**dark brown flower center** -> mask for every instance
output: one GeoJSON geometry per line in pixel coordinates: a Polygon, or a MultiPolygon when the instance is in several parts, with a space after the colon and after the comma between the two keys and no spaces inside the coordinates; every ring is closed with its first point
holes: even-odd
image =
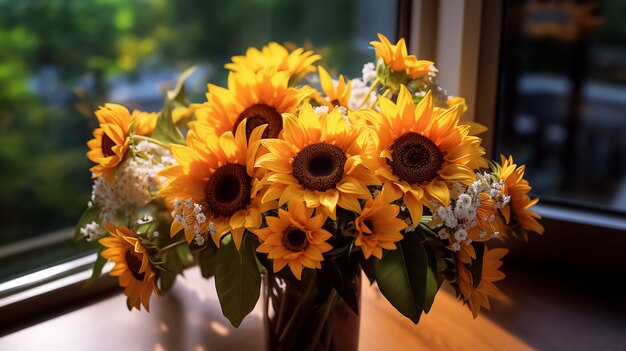
{"type": "Polygon", "coordinates": [[[344,166],[347,159],[345,155],[341,149],[334,145],[323,143],[317,143],[305,147],[296,155],[292,163],[293,175],[299,183],[305,188],[309,190],[320,191],[325,191],[334,188],[337,183],[343,178],[344,166]]]}
{"type": "Polygon", "coordinates": [[[251,178],[247,173],[245,166],[237,164],[226,164],[215,171],[210,177],[205,188],[205,199],[210,210],[214,213],[220,216],[229,217],[239,210],[244,209],[251,203],[251,178]]]}
{"type": "Polygon", "coordinates": [[[132,249],[126,250],[125,258],[128,269],[136,280],[143,282],[145,276],[145,272],[139,273],[142,263],[141,259],[137,257],[134,253],[132,249]]]}
{"type": "Polygon", "coordinates": [[[363,220],[363,224],[372,232],[370,233],[365,233],[364,231],[363,235],[368,236],[373,235],[374,231],[374,227],[373,222],[371,218],[367,218],[363,220]]]}
{"type": "Polygon", "coordinates": [[[300,229],[295,227],[289,227],[284,230],[283,235],[283,243],[284,247],[293,252],[298,252],[303,250],[307,248],[309,244],[307,238],[306,233],[300,229]]]}
{"type": "Polygon", "coordinates": [[[425,183],[429,182],[437,176],[437,172],[442,168],[443,162],[443,155],[435,144],[429,139],[417,133],[410,132],[403,135],[397,139],[391,147],[393,161],[390,162],[391,169],[398,178],[409,183],[425,183]]]}
{"type": "Polygon", "coordinates": [[[277,138],[280,132],[283,128],[283,122],[281,114],[273,107],[265,104],[255,104],[245,109],[239,116],[235,124],[233,132],[234,133],[241,122],[245,119],[247,119],[246,126],[246,135],[248,140],[254,128],[266,124],[269,126],[264,131],[261,138],[277,138]]]}
{"type": "Polygon", "coordinates": [[[340,100],[335,99],[330,102],[335,106],[341,106],[340,102],[338,101],[340,100]]]}
{"type": "Polygon", "coordinates": [[[105,132],[102,137],[101,146],[103,155],[106,157],[114,156],[115,154],[112,149],[116,144],[115,143],[105,132]]]}

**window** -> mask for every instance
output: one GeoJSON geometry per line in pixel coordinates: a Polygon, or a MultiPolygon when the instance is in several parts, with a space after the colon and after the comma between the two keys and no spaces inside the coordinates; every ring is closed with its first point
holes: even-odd
{"type": "Polygon", "coordinates": [[[292,42],[315,50],[325,56],[324,64],[353,76],[360,75],[362,65],[373,56],[368,44],[378,31],[394,39],[397,25],[397,3],[370,0],[304,2],[297,0],[228,1],[202,0],[159,1],[155,0],[104,0],[84,1],[62,0],[27,0],[14,2],[0,0],[0,143],[0,282],[82,255],[94,246],[72,243],[73,229],[90,196],[91,183],[85,145],[96,122],[92,112],[103,102],[110,101],[125,105],[130,109],[157,111],[161,108],[163,86],[174,83],[178,74],[193,64],[200,68],[188,83],[193,101],[203,101],[207,82],[224,85],[227,73],[221,68],[234,55],[242,54],[248,46],[260,47],[269,41],[292,42]]]}
{"type": "Polygon", "coordinates": [[[504,31],[501,49],[501,76],[497,125],[496,152],[516,155],[518,163],[528,164],[526,175],[534,186],[534,194],[544,201],[618,213],[626,213],[626,31],[622,16],[626,10],[626,2],[615,0],[591,1],[515,1],[506,1],[504,12],[504,31]]]}

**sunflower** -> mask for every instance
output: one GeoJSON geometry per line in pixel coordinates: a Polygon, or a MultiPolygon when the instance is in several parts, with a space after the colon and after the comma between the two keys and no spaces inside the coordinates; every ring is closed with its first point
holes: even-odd
{"type": "Polygon", "coordinates": [[[348,107],[351,94],[351,81],[345,79],[343,75],[340,75],[336,87],[331,77],[328,73],[322,66],[318,66],[319,76],[322,89],[326,97],[324,98],[320,96],[316,97],[318,102],[332,109],[333,107],[338,106],[348,107]]]}
{"type": "Polygon", "coordinates": [[[219,246],[221,237],[231,231],[237,248],[239,249],[245,229],[253,230],[260,227],[262,220],[261,214],[275,206],[271,203],[261,204],[258,194],[262,194],[262,190],[257,181],[254,168],[259,142],[265,126],[255,128],[246,141],[246,121],[242,121],[234,134],[229,131],[219,136],[200,125],[193,125],[187,136],[187,146],[175,145],[170,146],[173,155],[177,161],[178,165],[167,168],[160,174],[172,180],[158,193],[166,198],[170,205],[183,201],[190,202],[190,206],[184,206],[193,209],[193,218],[186,212],[176,216],[171,228],[171,236],[184,229],[186,241],[191,242],[199,233],[197,228],[205,228],[205,223],[213,223],[214,229],[210,233],[215,243],[219,246]]]}
{"type": "Polygon", "coordinates": [[[502,258],[507,254],[508,250],[500,248],[489,250],[485,245],[482,266],[482,272],[479,284],[475,286],[472,275],[467,265],[471,262],[469,256],[461,254],[457,255],[457,283],[463,298],[468,304],[472,312],[474,318],[476,318],[482,307],[490,309],[489,297],[500,297],[501,293],[494,283],[505,278],[505,275],[498,269],[502,264],[502,258]]]}
{"type": "Polygon", "coordinates": [[[124,289],[130,305],[138,309],[143,305],[146,310],[149,311],[149,302],[153,291],[156,291],[155,284],[155,274],[150,263],[148,252],[141,242],[138,236],[128,228],[124,226],[117,227],[109,223],[105,223],[105,227],[111,236],[99,240],[99,243],[106,248],[101,252],[102,257],[115,263],[115,265],[109,274],[119,277],[119,283],[124,289]]]}
{"type": "Polygon", "coordinates": [[[510,155],[508,159],[501,155],[501,166],[497,166],[495,174],[498,178],[503,180],[505,185],[503,190],[506,195],[510,196],[510,202],[501,208],[501,212],[505,218],[507,225],[511,219],[511,210],[516,223],[525,231],[531,231],[540,234],[544,233],[544,227],[537,221],[542,217],[529,208],[533,206],[540,200],[537,198],[531,200],[528,194],[531,188],[527,180],[523,178],[525,169],[524,165],[517,167],[510,155]]]}
{"type": "Polygon", "coordinates": [[[485,152],[480,145],[481,139],[470,135],[470,126],[458,125],[461,111],[459,106],[444,110],[433,106],[432,94],[428,92],[418,105],[414,105],[411,95],[406,87],[401,86],[396,104],[383,97],[379,97],[381,114],[368,114],[368,118],[379,137],[378,149],[380,157],[374,160],[375,164],[370,164],[368,168],[373,169],[383,182],[391,184],[391,189],[401,194],[410,213],[413,223],[418,223],[421,218],[424,206],[431,206],[433,200],[447,207],[450,202],[449,184],[454,181],[469,185],[475,178],[474,169],[481,165],[487,165],[482,156],[485,152]]]}
{"type": "MultiPolygon", "coordinates": [[[[147,136],[151,135],[155,128],[159,115],[157,112],[147,112],[136,110],[132,112],[132,116],[135,121],[135,133],[141,135],[147,136]]],[[[172,120],[174,124],[183,123],[191,118],[199,105],[193,104],[188,107],[177,107],[172,110],[172,120]]]]}
{"type": "Polygon", "coordinates": [[[404,38],[400,39],[394,46],[384,35],[378,33],[378,37],[380,41],[373,41],[369,43],[375,48],[377,58],[381,59],[385,65],[395,72],[401,72],[405,73],[411,78],[415,78],[436,70],[432,61],[422,60],[418,60],[416,56],[408,54],[404,38]]]}
{"type": "Polygon", "coordinates": [[[322,254],[332,249],[331,245],[325,241],[331,238],[332,234],[322,228],[327,218],[322,213],[311,217],[313,210],[305,207],[304,203],[298,200],[292,200],[288,206],[288,211],[278,209],[278,217],[266,217],[268,226],[254,231],[261,241],[257,251],[268,254],[268,258],[273,260],[273,271],[278,272],[287,265],[295,276],[300,279],[304,267],[313,269],[321,267],[321,263],[324,259],[322,254]]]}
{"type": "Polygon", "coordinates": [[[105,176],[105,181],[110,182],[113,178],[116,167],[122,161],[130,143],[128,136],[132,118],[129,112],[125,107],[115,104],[108,103],[95,112],[99,123],[99,128],[95,129],[93,133],[94,138],[88,141],[87,145],[90,149],[87,153],[87,157],[93,162],[98,164],[89,169],[95,177],[105,176]]]}
{"type": "Polygon", "coordinates": [[[301,47],[290,52],[283,46],[275,42],[271,42],[260,50],[253,48],[249,48],[246,52],[245,56],[236,56],[232,57],[232,62],[225,65],[226,68],[234,72],[238,72],[246,69],[255,73],[266,68],[273,68],[277,71],[285,71],[293,84],[301,78],[314,71],[313,63],[321,59],[321,56],[315,54],[311,51],[305,51],[301,47]]]}
{"type": "Polygon", "coordinates": [[[262,142],[269,152],[259,157],[256,165],[268,171],[262,180],[262,184],[269,187],[262,201],[266,202],[278,199],[281,205],[292,199],[303,199],[309,208],[317,208],[335,220],[336,206],[356,212],[361,210],[358,199],[366,199],[372,197],[366,186],[380,183],[373,175],[362,166],[363,160],[371,157],[368,153],[371,142],[369,133],[359,126],[349,124],[337,108],[319,117],[308,103],[303,106],[298,116],[284,113],[283,118],[285,128],[282,139],[272,139],[262,142]]]}
{"type": "Polygon", "coordinates": [[[381,193],[373,199],[367,200],[363,209],[355,221],[355,226],[357,233],[355,245],[361,247],[365,257],[367,259],[372,255],[382,260],[382,249],[392,250],[396,249],[395,243],[403,239],[402,231],[407,227],[407,223],[397,217],[400,211],[399,206],[390,203],[398,199],[393,197],[394,193],[387,191],[388,187],[383,187],[381,193]]]}
{"type": "Polygon", "coordinates": [[[287,71],[279,72],[272,68],[267,68],[255,73],[247,69],[243,69],[236,73],[229,73],[228,89],[208,84],[207,102],[197,113],[198,121],[191,124],[202,124],[207,128],[212,129],[216,135],[220,135],[228,131],[234,132],[243,120],[248,119],[247,137],[259,125],[267,124],[268,128],[264,131],[263,138],[274,138],[278,137],[283,128],[282,113],[294,113],[302,101],[307,98],[313,93],[312,89],[306,87],[297,89],[288,87],[289,76],[287,71]]]}

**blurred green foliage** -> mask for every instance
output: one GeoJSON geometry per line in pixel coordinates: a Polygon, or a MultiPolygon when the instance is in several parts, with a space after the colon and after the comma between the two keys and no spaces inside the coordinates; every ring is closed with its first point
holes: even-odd
{"type": "Polygon", "coordinates": [[[89,198],[91,183],[85,144],[96,124],[95,118],[86,114],[105,101],[109,101],[116,76],[133,80],[162,69],[172,69],[179,72],[191,65],[208,63],[216,74],[204,78],[218,84],[224,84],[227,72],[221,67],[234,55],[243,54],[248,46],[259,47],[269,41],[302,43],[306,40],[320,47],[328,65],[352,76],[359,75],[362,63],[373,59],[373,51],[367,51],[367,43],[378,31],[394,38],[395,26],[395,3],[382,4],[373,0],[329,1],[269,0],[221,1],[213,0],[0,0],[0,245],[73,225],[84,209],[89,198]],[[376,17],[364,22],[363,8],[375,11],[376,17]],[[354,42],[357,34],[366,41],[354,42]],[[76,93],[75,87],[80,87],[80,98],[76,93]]]}

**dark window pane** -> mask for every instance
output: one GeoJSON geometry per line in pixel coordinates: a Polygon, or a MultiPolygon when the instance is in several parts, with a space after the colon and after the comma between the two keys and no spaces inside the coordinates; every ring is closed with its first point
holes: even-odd
{"type": "Polygon", "coordinates": [[[545,200],[617,212],[626,213],[626,28],[623,16],[626,12],[626,2],[618,0],[600,0],[596,1],[506,1],[499,104],[498,129],[496,150],[500,153],[516,155],[518,163],[527,164],[527,175],[534,187],[534,194],[545,200]]]}
{"type": "Polygon", "coordinates": [[[72,228],[85,208],[91,192],[90,164],[85,155],[87,142],[96,123],[93,112],[99,104],[108,101],[124,104],[131,110],[159,111],[163,100],[163,87],[174,82],[178,74],[192,64],[200,67],[190,81],[192,98],[199,102],[203,100],[207,82],[224,85],[227,73],[223,66],[234,55],[243,54],[248,46],[260,47],[270,41],[291,42],[315,50],[326,58],[322,63],[352,77],[359,76],[363,63],[374,60],[374,51],[368,47],[378,31],[392,38],[396,36],[396,3],[371,0],[335,1],[265,0],[258,1],[190,0],[165,1],[155,0],[26,0],[22,1],[0,1],[0,280],[28,269],[79,254],[84,247],[68,242],[61,248],[46,245],[72,236],[72,228]],[[24,245],[15,242],[42,237],[49,238],[24,245]],[[37,251],[24,252],[31,246],[40,247],[37,251]]]}

